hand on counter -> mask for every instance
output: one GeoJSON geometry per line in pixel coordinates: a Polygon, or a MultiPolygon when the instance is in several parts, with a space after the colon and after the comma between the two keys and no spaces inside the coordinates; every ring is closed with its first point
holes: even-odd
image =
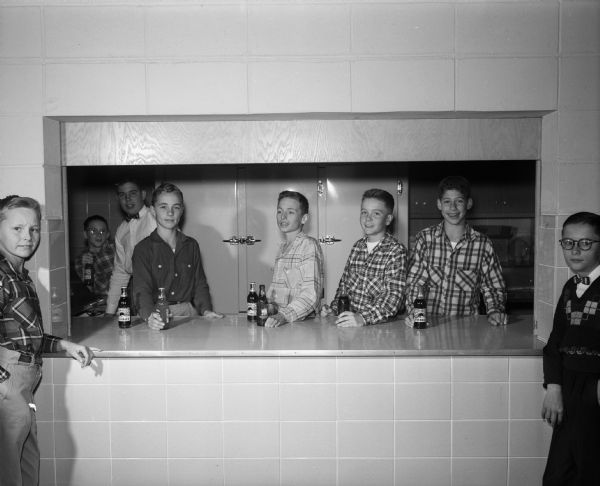
{"type": "Polygon", "coordinates": [[[281,313],[278,313],[272,316],[269,316],[265,322],[265,327],[278,327],[286,323],[286,319],[285,318],[281,313]]]}
{"type": "Polygon", "coordinates": [[[350,311],[345,311],[340,314],[336,320],[336,325],[339,327],[361,327],[366,325],[364,318],[358,313],[354,313],[350,311]]]}
{"type": "MultiPolygon", "coordinates": [[[[161,314],[157,312],[153,312],[147,319],[147,323],[150,328],[150,329],[157,330],[162,330],[165,326],[165,324],[160,315],[161,314]]],[[[170,309],[169,313],[171,317],[170,309]]]]}
{"type": "Polygon", "coordinates": [[[101,351],[97,348],[92,348],[82,345],[77,344],[70,341],[64,340],[60,340],[60,347],[69,355],[75,359],[80,363],[82,368],[90,365],[94,357],[94,351],[101,351]]]}
{"type": "Polygon", "coordinates": [[[224,317],[224,315],[211,310],[207,310],[203,312],[203,316],[208,318],[211,319],[220,319],[224,317]]]}
{"type": "Polygon", "coordinates": [[[488,320],[489,323],[494,326],[500,326],[507,325],[508,321],[508,317],[506,313],[498,312],[492,312],[487,316],[488,320]]]}
{"type": "Polygon", "coordinates": [[[408,327],[413,328],[414,326],[414,318],[412,314],[413,313],[408,313],[404,318],[404,322],[408,327]]]}
{"type": "Polygon", "coordinates": [[[323,304],[321,308],[320,315],[323,317],[331,316],[335,314],[334,313],[332,309],[329,305],[325,304],[323,304]]]}

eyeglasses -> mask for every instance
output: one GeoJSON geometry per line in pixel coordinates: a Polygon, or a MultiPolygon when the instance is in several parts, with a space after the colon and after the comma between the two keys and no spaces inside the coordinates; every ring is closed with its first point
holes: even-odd
{"type": "Polygon", "coordinates": [[[593,244],[600,242],[600,240],[596,240],[586,239],[575,240],[568,238],[564,238],[558,241],[562,248],[566,250],[570,250],[577,246],[580,250],[585,251],[590,250],[593,244]]]}
{"type": "Polygon", "coordinates": [[[87,230],[90,234],[95,235],[103,235],[107,233],[109,231],[107,230],[101,230],[93,228],[87,230]]]}

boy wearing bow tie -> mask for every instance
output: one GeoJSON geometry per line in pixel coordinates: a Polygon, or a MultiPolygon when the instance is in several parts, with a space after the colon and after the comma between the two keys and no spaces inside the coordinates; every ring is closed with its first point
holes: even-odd
{"type": "Polygon", "coordinates": [[[111,277],[106,306],[106,314],[115,314],[120,296],[120,288],[128,286],[132,273],[132,256],[135,245],[153,232],[156,227],[155,217],[145,204],[146,192],[142,187],[140,183],[132,179],[126,179],[116,184],[116,190],[120,207],[126,217],[117,229],[115,237],[115,255],[113,272],[111,277]]]}
{"type": "Polygon", "coordinates": [[[600,215],[587,212],[572,214],[564,223],[560,242],[566,264],[575,275],[566,282],[555,311],[553,328],[543,352],[544,386],[546,390],[542,408],[542,418],[554,428],[543,482],[544,486],[559,485],[600,485],[600,383],[600,239],[600,215]]]}

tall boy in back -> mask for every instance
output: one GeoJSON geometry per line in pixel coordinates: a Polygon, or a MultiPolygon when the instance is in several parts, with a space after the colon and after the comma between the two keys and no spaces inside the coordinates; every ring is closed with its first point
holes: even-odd
{"type": "Polygon", "coordinates": [[[179,223],[184,211],[183,193],[172,183],[163,183],[153,191],[151,210],[156,220],[157,229],[135,246],[133,254],[133,302],[139,313],[140,317],[146,321],[151,329],[161,330],[166,324],[161,318],[159,313],[155,311],[159,288],[165,288],[171,314],[175,316],[192,316],[199,315],[211,318],[220,318],[224,316],[213,311],[209,288],[203,268],[199,246],[196,240],[185,235],[179,228],[179,223]]]}
{"type": "Polygon", "coordinates": [[[353,245],[342,275],[331,307],[324,306],[321,312],[322,316],[337,313],[337,299],[342,295],[349,295],[351,310],[343,312],[337,317],[336,324],[341,327],[354,327],[380,323],[390,320],[400,311],[404,303],[404,292],[407,262],[407,250],[387,231],[393,220],[394,198],[389,192],[379,189],[369,189],[362,196],[360,216],[360,223],[364,236],[353,245]]]}
{"type": "Polygon", "coordinates": [[[121,287],[128,286],[132,273],[132,257],[135,245],[149,235],[157,227],[154,215],[145,204],[146,192],[137,180],[129,178],[122,180],[116,184],[116,191],[120,207],[125,217],[117,229],[115,236],[115,243],[116,251],[113,271],[110,283],[105,314],[115,314],[120,296],[121,287]]]}
{"type": "Polygon", "coordinates": [[[277,212],[277,224],[284,239],[277,253],[272,280],[268,293],[278,306],[278,314],[269,317],[265,323],[265,327],[276,327],[286,323],[303,319],[314,313],[319,313],[324,277],[322,251],[318,242],[303,232],[303,226],[308,220],[309,203],[305,196],[295,191],[283,191],[278,195],[277,212]]]}
{"type": "Polygon", "coordinates": [[[600,485],[600,277],[600,215],[582,211],[568,217],[564,223],[560,243],[566,264],[575,275],[566,282],[555,310],[553,326],[548,342],[543,351],[544,386],[546,390],[542,408],[542,418],[554,428],[543,481],[544,486],[581,485],[600,485]]]}
{"type": "Polygon", "coordinates": [[[430,315],[462,316],[477,315],[481,291],[484,299],[489,323],[493,325],[503,325],[507,323],[507,317],[505,311],[506,289],[500,264],[491,242],[487,236],[473,229],[467,224],[466,217],[473,204],[470,194],[470,183],[462,176],[450,176],[441,181],[438,188],[437,206],[443,219],[441,223],[422,230],[416,236],[415,245],[410,254],[407,282],[407,316],[404,323],[413,327],[413,303],[418,294],[419,287],[426,289],[427,311],[430,315]]]}

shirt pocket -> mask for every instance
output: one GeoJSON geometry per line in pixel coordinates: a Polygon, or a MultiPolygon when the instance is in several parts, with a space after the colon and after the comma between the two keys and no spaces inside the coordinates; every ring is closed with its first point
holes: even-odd
{"type": "Polygon", "coordinates": [[[432,287],[441,287],[443,283],[444,277],[444,272],[442,268],[435,266],[430,266],[429,277],[430,283],[432,287]]]}
{"type": "Polygon", "coordinates": [[[470,270],[461,269],[457,269],[455,278],[456,286],[462,291],[468,293],[474,292],[478,284],[478,275],[476,271],[470,270]]]}
{"type": "Polygon", "coordinates": [[[293,268],[284,268],[284,273],[286,281],[287,286],[291,289],[296,288],[301,288],[303,283],[303,277],[300,269],[292,267],[293,268]]]}

